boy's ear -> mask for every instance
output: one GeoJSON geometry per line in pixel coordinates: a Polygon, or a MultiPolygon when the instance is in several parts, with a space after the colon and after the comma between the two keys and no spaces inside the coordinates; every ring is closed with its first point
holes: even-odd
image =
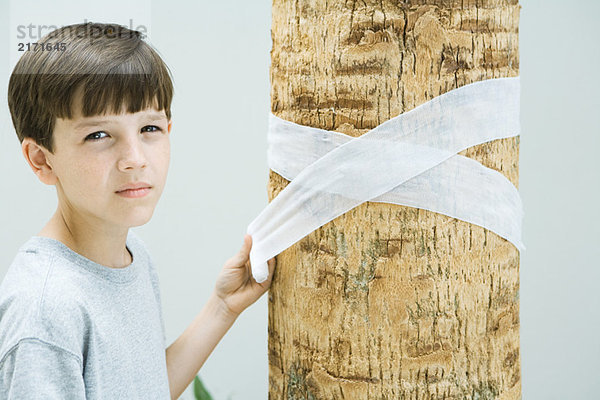
{"type": "Polygon", "coordinates": [[[172,132],[171,131],[172,125],[172,120],[169,120],[168,125],[168,133],[172,132]]]}
{"type": "Polygon", "coordinates": [[[32,138],[26,137],[22,143],[22,151],[26,160],[38,178],[44,183],[48,185],[55,185],[57,181],[57,178],[49,162],[47,155],[47,150],[36,143],[32,138]]]}

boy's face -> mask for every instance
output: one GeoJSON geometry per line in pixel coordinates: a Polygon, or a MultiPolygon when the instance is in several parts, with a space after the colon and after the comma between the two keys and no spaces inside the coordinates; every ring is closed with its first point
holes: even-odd
{"type": "Polygon", "coordinates": [[[73,119],[57,119],[54,131],[54,155],[46,151],[47,161],[51,167],[60,203],[64,211],[77,219],[102,225],[106,228],[139,226],[149,221],[165,185],[170,159],[170,135],[171,121],[167,120],[165,112],[151,108],[132,114],[125,113],[90,117],[82,117],[80,111],[80,91],[73,102],[74,112],[73,119]],[[144,182],[150,185],[151,189],[143,197],[127,197],[117,193],[126,184],[144,182]]]}

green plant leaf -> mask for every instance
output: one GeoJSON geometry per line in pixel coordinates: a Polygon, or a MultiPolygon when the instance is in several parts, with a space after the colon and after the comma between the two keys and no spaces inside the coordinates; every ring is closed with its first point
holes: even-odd
{"type": "Polygon", "coordinates": [[[204,386],[199,376],[197,374],[194,379],[194,391],[195,399],[198,400],[213,400],[212,396],[209,393],[204,386]]]}

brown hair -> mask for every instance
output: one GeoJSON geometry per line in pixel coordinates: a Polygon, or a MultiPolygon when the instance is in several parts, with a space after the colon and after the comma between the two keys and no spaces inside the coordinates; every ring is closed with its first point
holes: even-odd
{"type": "Polygon", "coordinates": [[[170,108],[173,95],[173,86],[169,69],[154,49],[144,41],[141,33],[116,24],[88,23],[65,26],[51,32],[37,42],[41,46],[52,46],[52,50],[27,51],[18,61],[11,75],[8,88],[8,103],[14,127],[21,143],[25,137],[30,137],[54,154],[53,134],[56,118],[72,118],[72,103],[74,94],[79,87],[83,87],[82,108],[81,112],[85,117],[109,113],[120,113],[124,105],[130,114],[156,105],[159,111],[164,110],[167,118],[171,118],[170,108]]]}

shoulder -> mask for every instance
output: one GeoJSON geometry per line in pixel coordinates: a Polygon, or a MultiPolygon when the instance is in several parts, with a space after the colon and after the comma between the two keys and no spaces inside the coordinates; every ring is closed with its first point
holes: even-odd
{"type": "Polygon", "coordinates": [[[128,238],[128,242],[137,247],[138,254],[144,259],[144,264],[146,264],[148,277],[150,281],[156,298],[159,305],[161,304],[160,285],[159,280],[159,276],[155,264],[146,244],[144,242],[137,234],[130,230],[128,238]]]}
{"type": "Polygon", "coordinates": [[[60,259],[49,254],[19,252],[0,287],[0,358],[24,338],[35,339],[76,353],[81,347],[80,331],[88,318],[82,299],[81,291],[70,276],[62,271],[56,272],[60,267],[60,259]]]}
{"type": "Polygon", "coordinates": [[[147,253],[148,252],[148,248],[146,244],[139,234],[130,229],[128,232],[127,237],[127,241],[128,245],[132,244],[138,247],[142,250],[147,253]]]}
{"type": "Polygon", "coordinates": [[[142,257],[142,262],[148,266],[148,272],[153,283],[158,280],[158,278],[153,258],[149,249],[149,248],[141,237],[130,229],[128,233],[127,244],[129,248],[130,245],[134,248],[130,248],[130,250],[134,251],[134,256],[142,257]]]}
{"type": "Polygon", "coordinates": [[[150,252],[144,240],[136,233],[130,229],[128,233],[127,240],[127,245],[134,253],[134,254],[142,257],[144,263],[151,263],[152,261],[150,252]]]}

